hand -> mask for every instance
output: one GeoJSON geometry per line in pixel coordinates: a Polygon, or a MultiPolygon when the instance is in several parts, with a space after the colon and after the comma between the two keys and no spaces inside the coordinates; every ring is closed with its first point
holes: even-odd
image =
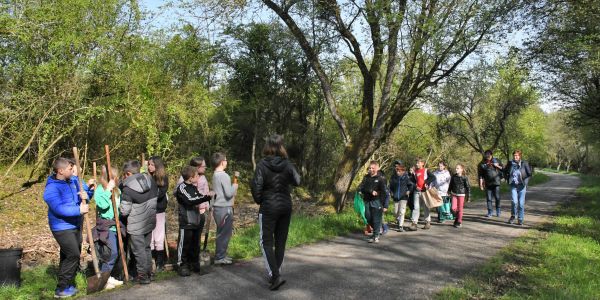
{"type": "Polygon", "coordinates": [[[481,191],[485,190],[484,189],[483,185],[479,185],[481,191]]]}
{"type": "Polygon", "coordinates": [[[83,202],[80,205],[80,215],[84,215],[84,214],[88,213],[89,209],[89,205],[87,203],[83,202]]]}
{"type": "Polygon", "coordinates": [[[211,197],[214,197],[216,195],[215,191],[209,191],[208,195],[211,197]]]}
{"type": "Polygon", "coordinates": [[[79,191],[79,195],[82,201],[84,201],[88,200],[88,196],[86,192],[85,191],[81,191],[80,193],[79,191]]]}
{"type": "Polygon", "coordinates": [[[387,212],[388,209],[387,208],[383,208],[383,211],[384,213],[387,212]]]}
{"type": "Polygon", "coordinates": [[[109,191],[111,191],[115,188],[115,184],[116,185],[114,180],[110,180],[108,184],[107,185],[106,189],[109,191]]]}
{"type": "Polygon", "coordinates": [[[377,196],[378,195],[377,191],[373,191],[372,194],[373,196],[377,196]]]}

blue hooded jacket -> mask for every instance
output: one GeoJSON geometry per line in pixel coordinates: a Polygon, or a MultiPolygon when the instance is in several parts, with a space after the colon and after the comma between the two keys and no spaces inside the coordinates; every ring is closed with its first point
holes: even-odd
{"type": "Polygon", "coordinates": [[[72,229],[77,229],[81,227],[81,223],[80,206],[81,200],[78,194],[79,189],[77,177],[72,177],[67,180],[58,180],[54,174],[48,177],[43,197],[48,207],[48,220],[51,231],[60,231],[72,229]]]}

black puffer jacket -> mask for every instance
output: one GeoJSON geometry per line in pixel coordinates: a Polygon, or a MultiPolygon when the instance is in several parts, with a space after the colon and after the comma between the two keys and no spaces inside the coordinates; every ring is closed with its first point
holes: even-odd
{"type": "Polygon", "coordinates": [[[169,177],[165,176],[164,181],[164,185],[162,186],[158,186],[157,205],[157,213],[161,213],[165,212],[168,204],[167,191],[169,185],[168,178],[169,177]]]}
{"type": "Polygon", "coordinates": [[[448,192],[454,195],[464,195],[468,197],[470,194],[470,186],[468,178],[465,176],[460,176],[457,174],[453,174],[450,181],[449,188],[448,192]]]}
{"type": "Polygon", "coordinates": [[[284,212],[291,211],[292,207],[291,194],[291,186],[298,186],[300,183],[300,176],[291,162],[287,159],[277,156],[267,156],[259,162],[256,168],[254,177],[251,184],[251,190],[254,201],[260,205],[259,213],[265,213],[284,212]]]}
{"type": "Polygon", "coordinates": [[[391,192],[393,200],[397,202],[401,200],[408,200],[408,195],[406,194],[413,190],[413,183],[410,179],[408,172],[404,172],[402,175],[398,175],[395,171],[390,179],[389,184],[389,188],[391,192]]]}

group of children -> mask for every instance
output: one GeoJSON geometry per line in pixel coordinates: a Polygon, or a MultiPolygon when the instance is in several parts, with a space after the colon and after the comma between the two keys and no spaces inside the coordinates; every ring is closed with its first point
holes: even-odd
{"type": "MultiPolygon", "coordinates": [[[[156,273],[162,271],[165,265],[165,252],[166,212],[168,200],[168,178],[163,160],[153,155],[144,166],[137,160],[128,161],[123,165],[121,177],[117,168],[101,167],[101,176],[98,181],[90,179],[80,191],[78,172],[72,159],[60,157],[53,162],[53,172],[47,181],[43,197],[48,206],[48,218],[51,231],[60,247],[60,258],[57,287],[55,291],[55,298],[64,298],[76,295],[78,291],[75,287],[74,280],[79,264],[82,242],[82,216],[88,213],[90,198],[96,202],[96,225],[94,229],[94,239],[101,263],[101,272],[111,273],[104,289],[111,289],[123,283],[125,275],[119,262],[119,239],[123,240],[129,252],[127,265],[133,266],[128,272],[138,284],[150,284],[156,273]],[[121,238],[117,230],[117,221],[121,231],[121,238]]],[[[181,170],[181,176],[173,193],[178,203],[179,235],[177,249],[177,270],[180,276],[189,276],[191,272],[199,272],[200,237],[205,221],[205,214],[212,199],[212,210],[217,227],[215,265],[232,265],[232,259],[226,254],[233,227],[233,203],[238,186],[225,171],[228,158],[222,153],[216,153],[211,157],[214,168],[212,191],[205,176],[206,163],[203,157],[195,157],[181,170]]]]}
{"type": "MultiPolygon", "coordinates": [[[[389,226],[383,222],[383,215],[387,210],[391,198],[394,202],[394,216],[397,221],[397,230],[401,232],[407,230],[416,231],[422,207],[424,224],[422,228],[426,230],[431,228],[431,220],[430,209],[426,204],[423,194],[433,187],[443,202],[437,207],[438,221],[442,223],[447,220],[454,220],[453,227],[462,228],[464,203],[469,201],[471,189],[469,179],[466,175],[464,165],[456,163],[455,172],[451,174],[446,163],[442,161],[438,163],[438,168],[433,173],[425,167],[425,161],[417,157],[415,165],[408,170],[402,161],[398,160],[394,161],[394,169],[388,183],[383,173],[379,168],[379,164],[375,161],[370,162],[367,175],[363,178],[358,190],[363,196],[365,207],[365,216],[368,222],[365,234],[370,235],[367,241],[371,243],[378,243],[381,234],[385,234],[388,230],[389,226]],[[411,208],[410,225],[404,229],[406,207],[411,208]]],[[[486,191],[487,205],[488,210],[485,217],[489,218],[494,216],[493,205],[492,201],[495,200],[495,216],[500,218],[500,180],[505,179],[511,190],[512,199],[511,208],[511,216],[508,223],[513,224],[516,220],[518,225],[523,225],[526,186],[532,174],[531,168],[526,161],[521,160],[521,150],[515,150],[513,154],[514,159],[509,161],[505,168],[498,159],[494,158],[491,150],[486,150],[482,161],[478,166],[478,178],[480,190],[486,191]]]]}
{"type": "MultiPolygon", "coordinates": [[[[370,234],[369,243],[378,243],[381,234],[386,234],[389,226],[383,222],[383,215],[388,209],[390,197],[394,203],[393,213],[397,221],[397,230],[401,232],[405,231],[404,223],[407,207],[411,209],[410,224],[407,229],[416,232],[422,206],[423,218],[425,223],[422,229],[431,229],[431,219],[430,210],[426,205],[422,196],[430,187],[435,187],[445,203],[451,204],[452,218],[454,222],[454,227],[458,228],[462,227],[462,219],[464,203],[470,193],[470,187],[468,179],[465,174],[463,165],[457,164],[455,173],[450,175],[445,162],[440,162],[436,171],[432,172],[425,167],[425,160],[418,158],[415,165],[408,170],[403,162],[399,160],[394,161],[394,171],[388,182],[376,161],[370,161],[368,171],[359,187],[359,191],[363,196],[365,203],[365,216],[368,223],[366,232],[370,234]]],[[[443,221],[443,208],[439,210],[438,220],[443,221]]]]}

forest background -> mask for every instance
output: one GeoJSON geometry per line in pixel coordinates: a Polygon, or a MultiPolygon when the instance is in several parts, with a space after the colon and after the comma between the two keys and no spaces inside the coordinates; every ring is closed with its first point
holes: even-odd
{"type": "Polygon", "coordinates": [[[41,192],[52,161],[59,156],[70,156],[73,145],[81,148],[85,174],[91,174],[91,162],[105,163],[104,144],[110,145],[112,163],[118,166],[127,160],[156,155],[163,157],[173,180],[191,157],[222,151],[228,154],[229,170],[242,172],[241,202],[250,202],[247,188],[266,136],[273,133],[284,134],[290,157],[304,177],[301,188],[296,191],[299,197],[342,211],[345,194],[363,176],[367,160],[378,160],[387,174],[396,158],[412,165],[416,157],[424,157],[432,168],[440,161],[465,164],[472,181],[476,177],[476,166],[484,150],[491,149],[505,163],[514,149],[522,149],[524,158],[536,167],[599,174],[600,84],[600,24],[600,6],[592,1],[486,1],[363,1],[343,1],[333,8],[327,1],[186,1],[166,2],[109,0],[21,1],[0,1],[0,177],[2,189],[0,213],[6,220],[17,211],[39,210],[40,217],[4,222],[3,233],[10,235],[17,223],[45,225],[41,192]],[[27,199],[25,204],[15,205],[15,199],[27,199]]]}

